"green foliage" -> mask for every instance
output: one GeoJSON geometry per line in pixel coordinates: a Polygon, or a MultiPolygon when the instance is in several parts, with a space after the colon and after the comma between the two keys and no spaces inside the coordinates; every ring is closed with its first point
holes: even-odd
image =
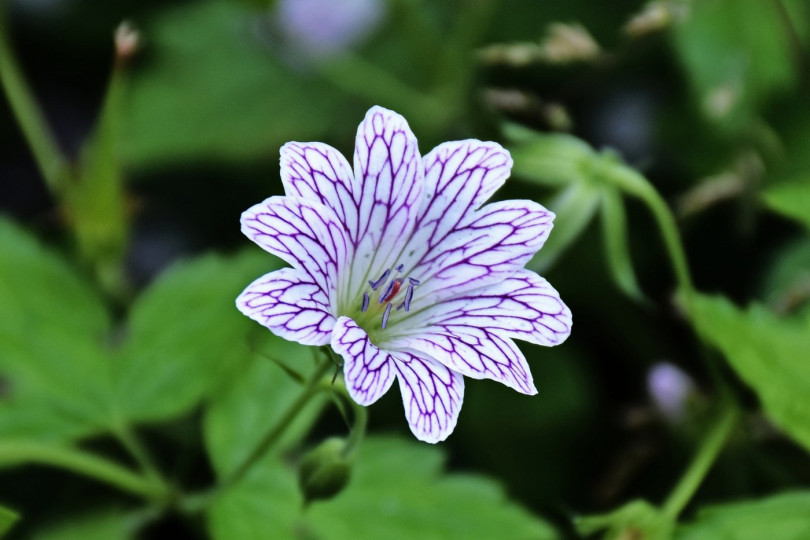
{"type": "Polygon", "coordinates": [[[302,497],[296,488],[294,473],[276,460],[264,460],[240,482],[215,502],[209,514],[209,529],[215,539],[236,538],[247,540],[272,537],[281,539],[314,537],[332,540],[357,538],[428,539],[460,538],[481,539],[499,538],[550,539],[558,537],[551,527],[507,500],[499,486],[478,476],[459,474],[441,475],[443,457],[438,449],[397,439],[373,437],[362,442],[349,486],[340,495],[326,503],[316,503],[303,512],[302,497]]]}
{"type": "Polygon", "coordinates": [[[698,295],[693,299],[690,309],[692,321],[703,338],[721,351],[738,374],[758,395],[766,412],[773,421],[798,442],[810,451],[810,402],[806,399],[810,392],[810,364],[807,353],[810,348],[810,316],[793,319],[780,318],[762,306],[754,304],[743,312],[724,297],[698,295]]]}
{"type": "Polygon", "coordinates": [[[707,539],[730,540],[763,540],[768,539],[791,540],[803,540],[810,537],[810,492],[802,491],[777,495],[756,500],[737,502],[707,507],[699,511],[697,517],[691,522],[677,528],[675,540],[700,540],[707,539]]]}
{"type": "Polygon", "coordinates": [[[130,540],[135,538],[134,527],[135,523],[133,519],[122,512],[113,510],[101,510],[91,514],[78,516],[57,524],[44,527],[33,535],[34,540],[130,540]]]}
{"type": "Polygon", "coordinates": [[[11,528],[14,524],[19,518],[19,515],[11,510],[0,505],[0,537],[3,537],[11,528]]]}
{"type": "MultiPolygon", "coordinates": [[[[261,328],[262,342],[255,346],[259,353],[250,356],[248,362],[241,365],[239,371],[227,379],[207,408],[203,422],[203,428],[207,450],[215,470],[220,478],[227,478],[247,458],[263,437],[279,420],[301,392],[301,387],[270,359],[292,359],[292,364],[305,365],[312,355],[310,349],[274,336],[261,328]]],[[[326,401],[323,396],[312,400],[286,431],[278,447],[283,448],[293,441],[297,441],[311,426],[326,401]]]]}
{"type": "Polygon", "coordinates": [[[153,421],[167,419],[185,412],[197,404],[204,395],[221,381],[226,372],[239,365],[246,355],[244,337],[256,324],[240,314],[234,306],[235,297],[253,279],[277,267],[277,261],[257,249],[233,259],[210,255],[177,265],[162,275],[134,304],[128,321],[126,338],[119,351],[116,389],[121,413],[127,418],[137,421],[153,421]]]}
{"type": "MultiPolygon", "coordinates": [[[[734,122],[744,120],[760,107],[777,96],[794,89],[799,82],[790,30],[785,27],[785,21],[778,2],[764,2],[760,0],[705,0],[690,3],[691,14],[684,23],[675,28],[674,37],[680,60],[684,64],[698,99],[710,117],[734,122]]],[[[802,34],[807,27],[807,18],[801,0],[789,0],[791,25],[799,26],[802,34]]]]}
{"type": "Polygon", "coordinates": [[[637,500],[628,503],[620,508],[608,514],[579,518],[576,522],[577,528],[581,534],[589,535],[601,531],[605,531],[605,540],[627,540],[631,539],[656,540],[670,540],[675,525],[673,521],[656,508],[643,500],[637,500]]]}
{"type": "Polygon", "coordinates": [[[810,177],[804,177],[802,178],[776,184],[764,190],[763,195],[765,203],[773,210],[785,216],[795,220],[810,229],[810,177]]]}
{"type": "Polygon", "coordinates": [[[122,149],[127,163],[138,166],[194,159],[209,160],[272,157],[286,140],[313,140],[324,134],[341,101],[337,92],[307,77],[302,77],[282,62],[269,45],[271,24],[265,11],[251,11],[238,2],[214,0],[190,3],[163,11],[142,29],[150,50],[155,53],[133,76],[122,136],[127,143],[122,149]]]}
{"type": "Polygon", "coordinates": [[[37,439],[62,440],[83,436],[98,431],[110,418],[113,395],[112,368],[103,350],[110,333],[110,320],[100,300],[89,284],[79,277],[56,255],[46,250],[27,233],[7,220],[0,220],[0,258],[3,262],[3,270],[0,274],[0,369],[4,390],[0,398],[0,433],[4,437],[24,437],[37,439]]]}

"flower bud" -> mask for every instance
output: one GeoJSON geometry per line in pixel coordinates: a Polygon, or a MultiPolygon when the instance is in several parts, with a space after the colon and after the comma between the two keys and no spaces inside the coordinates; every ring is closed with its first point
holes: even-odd
{"type": "Polygon", "coordinates": [[[338,494],[348,483],[351,472],[351,460],[345,456],[346,441],[341,438],[329,438],[305,455],[300,464],[298,474],[299,485],[307,504],[315,500],[328,499],[338,494]]]}

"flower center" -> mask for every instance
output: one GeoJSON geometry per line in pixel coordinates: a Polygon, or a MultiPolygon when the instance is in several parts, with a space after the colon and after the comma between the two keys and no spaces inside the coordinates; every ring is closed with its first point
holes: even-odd
{"type": "Polygon", "coordinates": [[[371,322],[369,316],[375,317],[382,311],[381,328],[386,329],[391,312],[395,304],[394,300],[399,296],[405,284],[402,299],[394,309],[409,311],[413,295],[414,288],[419,285],[420,281],[411,277],[405,278],[400,276],[404,266],[400,264],[393,268],[386,269],[380,277],[375,280],[367,281],[372,291],[363,293],[361,309],[361,313],[369,315],[362,316],[363,322],[371,322]]]}

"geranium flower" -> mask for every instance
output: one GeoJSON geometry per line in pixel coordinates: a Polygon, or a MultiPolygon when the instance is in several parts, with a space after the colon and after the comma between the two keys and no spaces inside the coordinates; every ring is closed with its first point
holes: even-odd
{"type": "Polygon", "coordinates": [[[372,107],[358,128],[353,169],[336,149],[321,143],[288,143],[281,148],[281,175],[286,195],[272,197],[242,213],[242,230],[251,240],[293,266],[267,274],[248,286],[237,300],[237,308],[281,337],[307,345],[328,345],[344,359],[343,372],[348,393],[360,405],[374,404],[398,379],[407,419],[416,438],[429,442],[443,441],[454,429],[463,399],[464,377],[493,379],[525,394],[537,393],[526,360],[512,339],[550,346],[560,344],[570,333],[571,313],[545,279],[522,267],[548,238],[554,214],[531,200],[509,200],[482,205],[508,178],[512,163],[509,153],[496,143],[473,140],[446,142],[421,159],[416,140],[404,118],[388,109],[372,107]]]}

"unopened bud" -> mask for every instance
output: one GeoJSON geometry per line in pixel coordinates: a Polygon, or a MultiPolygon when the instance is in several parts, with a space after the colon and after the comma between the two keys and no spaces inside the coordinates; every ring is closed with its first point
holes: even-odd
{"type": "Polygon", "coordinates": [[[304,496],[305,502],[309,503],[315,500],[329,499],[342,491],[349,481],[351,473],[351,460],[345,456],[346,442],[343,438],[329,438],[305,455],[300,464],[298,474],[299,486],[304,496]]]}
{"type": "Polygon", "coordinates": [[[116,57],[120,60],[126,60],[132,57],[138,50],[140,37],[139,32],[126,20],[119,24],[114,33],[114,38],[116,57]]]}

